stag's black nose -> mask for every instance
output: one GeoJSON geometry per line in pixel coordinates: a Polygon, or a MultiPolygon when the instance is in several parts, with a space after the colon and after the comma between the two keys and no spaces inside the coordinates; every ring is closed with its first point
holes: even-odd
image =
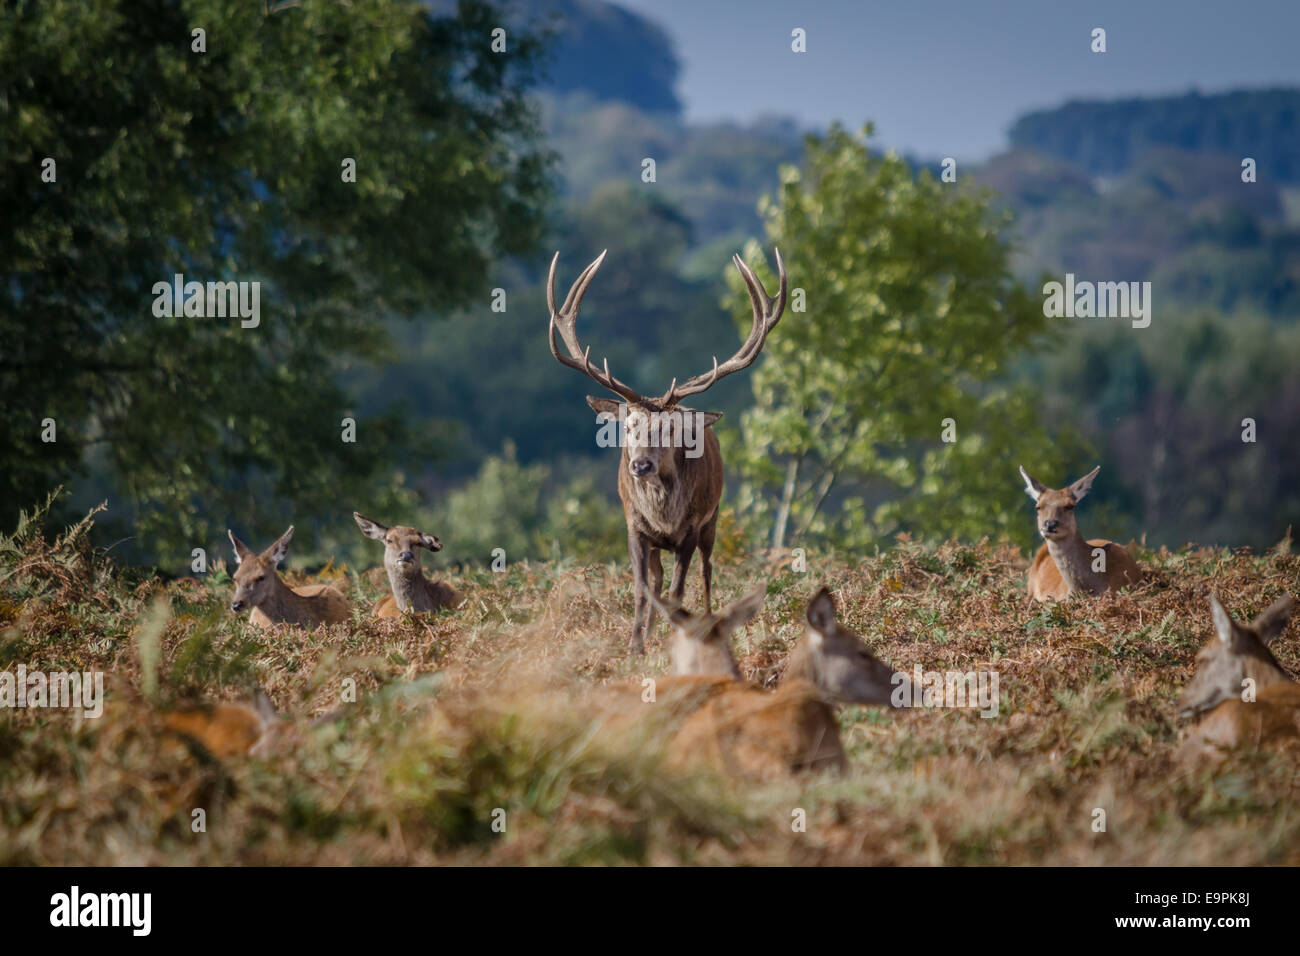
{"type": "Polygon", "coordinates": [[[630,462],[630,471],[633,476],[638,477],[643,477],[651,473],[654,469],[653,463],[647,458],[638,458],[630,462]]]}

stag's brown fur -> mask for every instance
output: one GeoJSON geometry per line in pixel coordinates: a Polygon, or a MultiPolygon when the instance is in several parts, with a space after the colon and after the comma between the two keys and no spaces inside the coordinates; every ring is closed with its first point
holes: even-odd
{"type": "Polygon", "coordinates": [[[624,509],[633,577],[635,610],[630,649],[644,654],[644,635],[653,628],[655,612],[647,596],[651,588],[657,596],[662,589],[663,573],[660,551],[672,551],[676,558],[669,599],[679,603],[684,595],[685,577],[695,550],[700,550],[705,611],[711,611],[712,551],[724,478],[720,447],[710,427],[722,414],[681,408],[681,399],[707,390],[722,377],[747,367],[758,357],[767,336],[785,311],[788,280],[778,251],[776,256],[780,286],[778,297],[769,297],[759,281],[737,255],[733,260],[747,287],[753,309],[752,330],[741,348],[724,363],[714,362],[712,370],[679,383],[675,380],[660,398],[645,397],[612,375],[607,364],[596,368],[576,335],[576,320],[583,296],[604,258],[604,251],[576,279],[561,307],[556,305],[554,287],[558,253],[552,261],[546,290],[550,312],[549,342],[553,357],[620,396],[622,402],[589,396],[588,403],[600,416],[614,416],[622,425],[638,418],[649,420],[656,435],[666,421],[672,441],[623,440],[618,489],[624,509]],[[698,442],[699,455],[687,454],[684,439],[698,442]],[[568,355],[561,353],[556,338],[562,339],[568,355]]]}

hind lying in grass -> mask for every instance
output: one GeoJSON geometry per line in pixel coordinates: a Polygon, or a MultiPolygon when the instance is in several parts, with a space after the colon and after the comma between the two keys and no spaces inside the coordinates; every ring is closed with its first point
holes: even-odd
{"type": "Polygon", "coordinates": [[[1179,752],[1180,760],[1220,759],[1230,751],[1293,744],[1300,739],[1300,685],[1291,680],[1267,647],[1283,633],[1294,609],[1294,599],[1287,593],[1245,626],[1233,620],[1214,594],[1210,600],[1215,633],[1197,656],[1195,675],[1184,691],[1180,701],[1180,716],[1200,718],[1187,735],[1179,752]]]}
{"type": "Polygon", "coordinates": [[[282,536],[261,554],[254,553],[232,531],[228,531],[239,566],[233,576],[235,588],[230,607],[236,614],[248,608],[251,622],[260,627],[270,627],[281,623],[305,626],[341,623],[348,619],[351,607],[346,597],[330,584],[317,584],[291,588],[280,579],[277,569],[287,556],[294,529],[291,525],[282,536]]]}

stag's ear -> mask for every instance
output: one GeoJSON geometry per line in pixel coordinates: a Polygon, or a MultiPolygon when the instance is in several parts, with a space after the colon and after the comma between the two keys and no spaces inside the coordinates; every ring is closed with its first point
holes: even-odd
{"type": "Polygon", "coordinates": [[[354,511],[353,516],[362,533],[366,536],[373,539],[382,540],[389,529],[386,527],[354,511]]]}
{"type": "Polygon", "coordinates": [[[1092,484],[1100,469],[1099,465],[1089,473],[1076,481],[1069,486],[1067,490],[1071,492],[1076,502],[1083,499],[1090,490],[1092,484]]]}
{"type": "Polygon", "coordinates": [[[435,536],[421,532],[420,537],[420,544],[426,549],[432,552],[440,551],[442,547],[441,541],[435,536]]]}
{"type": "Polygon", "coordinates": [[[295,528],[291,525],[284,534],[263,553],[263,557],[277,567],[284,561],[287,556],[290,542],[295,528]]]}
{"type": "Polygon", "coordinates": [[[237,564],[241,563],[247,557],[253,553],[247,546],[247,545],[234,535],[232,531],[228,529],[228,535],[232,543],[234,550],[237,564]]]}
{"type": "Polygon", "coordinates": [[[696,412],[697,417],[697,428],[706,428],[711,426],[723,417],[723,412],[696,412]]]}
{"type": "Polygon", "coordinates": [[[1262,642],[1267,645],[1284,631],[1294,609],[1294,598],[1288,593],[1258,615],[1252,623],[1252,627],[1262,642]]]}
{"type": "Polygon", "coordinates": [[[828,589],[824,585],[814,596],[808,606],[806,614],[807,623],[816,631],[823,634],[833,632],[836,626],[836,607],[828,589]]]}
{"type": "Polygon", "coordinates": [[[1234,642],[1235,637],[1234,630],[1234,624],[1230,616],[1215,594],[1211,593],[1210,599],[1212,616],[1218,638],[1223,644],[1231,646],[1234,642]]]}
{"type": "Polygon", "coordinates": [[[598,415],[603,414],[611,415],[617,418],[619,414],[622,403],[616,400],[601,397],[587,396],[586,400],[589,405],[598,415]]]}
{"type": "Polygon", "coordinates": [[[1027,473],[1023,467],[1019,467],[1019,472],[1025,483],[1025,490],[1029,497],[1037,502],[1039,498],[1047,489],[1043,484],[1032,477],[1027,473]]]}

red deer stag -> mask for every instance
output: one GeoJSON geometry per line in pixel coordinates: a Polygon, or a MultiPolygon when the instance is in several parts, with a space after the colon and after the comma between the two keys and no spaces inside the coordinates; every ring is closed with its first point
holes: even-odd
{"type": "Polygon", "coordinates": [[[635,613],[629,648],[635,653],[644,653],[644,636],[653,629],[655,613],[647,598],[647,578],[655,595],[662,592],[663,574],[660,550],[672,551],[676,558],[669,599],[682,602],[689,563],[697,547],[701,555],[705,611],[711,612],[711,557],[724,478],[720,446],[710,427],[722,414],[679,407],[680,400],[706,391],[722,378],[752,365],[784,311],[787,299],[787,275],[778,250],[776,254],[780,290],[776,298],[768,296],[760,281],[738,255],[732,258],[746,285],[753,309],[752,328],[745,342],[733,356],[721,364],[714,356],[712,369],[680,383],[675,379],[662,397],[643,396],[611,374],[607,359],[598,370],[577,338],[576,320],[583,297],[605,257],[604,251],[577,277],[560,309],[556,307],[555,284],[558,251],[552,261],[547,281],[550,350],[559,363],[578,370],[623,400],[587,396],[588,405],[606,421],[619,421],[623,430],[618,489],[624,509],[633,574],[635,613]],[[564,342],[568,355],[559,351],[557,336],[564,342]]]}

